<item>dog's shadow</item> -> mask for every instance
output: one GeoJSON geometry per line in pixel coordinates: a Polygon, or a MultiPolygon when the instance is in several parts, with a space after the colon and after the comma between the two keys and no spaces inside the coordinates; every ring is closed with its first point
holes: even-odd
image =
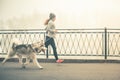
{"type": "Polygon", "coordinates": [[[11,66],[13,67],[8,66],[6,67],[4,66],[0,68],[0,71],[33,71],[42,70],[44,69],[40,69],[36,67],[23,67],[21,66],[18,67],[14,66],[16,67],[11,66]]]}

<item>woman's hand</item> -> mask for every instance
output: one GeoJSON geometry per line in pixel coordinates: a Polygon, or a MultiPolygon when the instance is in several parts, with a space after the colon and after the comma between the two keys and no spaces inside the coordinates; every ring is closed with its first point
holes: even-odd
{"type": "Polygon", "coordinates": [[[55,28],[54,32],[56,33],[57,31],[55,28]]]}

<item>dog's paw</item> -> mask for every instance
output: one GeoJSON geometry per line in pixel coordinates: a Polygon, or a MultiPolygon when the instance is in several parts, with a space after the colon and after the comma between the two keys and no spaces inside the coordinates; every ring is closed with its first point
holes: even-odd
{"type": "Polygon", "coordinates": [[[42,67],[38,68],[41,70],[44,68],[42,67]]]}
{"type": "Polygon", "coordinates": [[[22,68],[25,69],[27,67],[24,65],[22,65],[22,68]]]}

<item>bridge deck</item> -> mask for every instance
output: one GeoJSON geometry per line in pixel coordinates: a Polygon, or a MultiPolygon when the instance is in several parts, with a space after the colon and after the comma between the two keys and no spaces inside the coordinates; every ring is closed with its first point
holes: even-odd
{"type": "Polygon", "coordinates": [[[44,68],[43,70],[39,70],[36,66],[31,63],[24,69],[21,68],[21,65],[16,62],[6,62],[5,66],[4,64],[3,66],[0,62],[0,80],[119,80],[120,78],[120,64],[118,63],[64,63],[60,64],[54,63],[40,63],[44,68]]]}

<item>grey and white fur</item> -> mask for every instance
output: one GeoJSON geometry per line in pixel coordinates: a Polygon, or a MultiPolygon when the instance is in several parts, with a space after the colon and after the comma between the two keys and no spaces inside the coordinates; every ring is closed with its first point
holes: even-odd
{"type": "Polygon", "coordinates": [[[6,57],[5,58],[2,63],[4,64],[6,61],[16,55],[17,55],[18,59],[19,57],[19,62],[22,66],[24,69],[26,65],[30,63],[30,60],[33,60],[33,63],[37,65],[39,68],[39,69],[43,69],[43,68],[39,63],[36,56],[36,53],[45,52],[46,50],[46,49],[42,40],[38,42],[31,44],[23,44],[18,40],[13,40],[13,41],[8,51],[8,53],[6,57]],[[23,59],[24,56],[26,58],[26,62],[24,64],[23,62],[22,58],[23,59]]]}

